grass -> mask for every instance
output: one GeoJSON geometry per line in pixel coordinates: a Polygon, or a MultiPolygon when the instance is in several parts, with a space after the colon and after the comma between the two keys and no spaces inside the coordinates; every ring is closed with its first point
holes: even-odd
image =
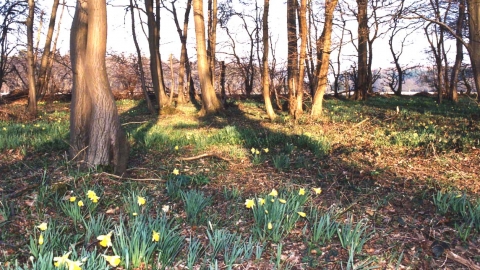
{"type": "MultiPolygon", "coordinates": [[[[56,103],[36,121],[9,120],[0,122],[0,193],[0,269],[54,269],[54,258],[67,257],[62,262],[68,267],[81,264],[82,269],[104,269],[117,263],[121,269],[144,268],[159,269],[184,267],[188,269],[242,269],[247,267],[259,269],[301,268],[314,269],[355,269],[375,267],[386,269],[460,268],[465,266],[431,250],[433,243],[445,242],[456,255],[479,264],[480,253],[468,246],[479,246],[480,216],[478,162],[480,143],[479,106],[466,97],[458,105],[448,104],[436,105],[433,99],[413,97],[374,97],[365,102],[326,99],[324,116],[316,121],[304,115],[295,121],[282,113],[281,120],[271,123],[265,116],[262,103],[252,99],[237,102],[222,115],[199,118],[189,104],[180,106],[171,114],[164,114],[158,118],[148,115],[144,103],[125,99],[117,103],[131,146],[129,169],[125,177],[136,180],[117,179],[94,169],[85,171],[66,158],[68,147],[68,103],[56,103]],[[43,222],[49,224],[45,232],[36,227],[43,222]],[[202,158],[184,159],[206,153],[202,158]]],[[[21,114],[21,108],[9,104],[10,115],[21,114]]]]}

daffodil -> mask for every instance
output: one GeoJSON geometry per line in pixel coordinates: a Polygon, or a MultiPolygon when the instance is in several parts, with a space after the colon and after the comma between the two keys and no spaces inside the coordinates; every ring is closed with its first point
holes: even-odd
{"type": "Polygon", "coordinates": [[[260,154],[259,150],[256,149],[255,152],[256,155],[259,155],[260,154]]]}
{"type": "Polygon", "coordinates": [[[162,207],[162,211],[166,213],[169,212],[169,207],[170,209],[169,205],[163,205],[162,207]]]}
{"type": "Polygon", "coordinates": [[[263,150],[266,154],[267,152],[268,154],[269,150],[268,148],[264,148],[263,150]]]}
{"type": "Polygon", "coordinates": [[[152,235],[152,241],[157,242],[160,240],[160,234],[157,232],[153,230],[152,235]]]}
{"type": "Polygon", "coordinates": [[[78,261],[72,261],[68,259],[67,258],[66,262],[68,266],[68,270],[81,270],[81,267],[79,267],[83,264],[82,263],[78,261]]]}
{"type": "Polygon", "coordinates": [[[251,153],[254,154],[255,154],[256,150],[255,148],[251,148],[251,153]]]}
{"type": "Polygon", "coordinates": [[[176,145],[174,149],[177,150],[179,149],[178,144],[177,147],[176,145]]]}
{"type": "Polygon", "coordinates": [[[304,188],[300,188],[299,192],[297,193],[300,195],[305,195],[305,189],[304,188]]]}
{"type": "Polygon", "coordinates": [[[41,225],[35,226],[42,231],[48,230],[47,229],[48,226],[46,222],[42,222],[44,223],[39,224],[41,225]]]}
{"type": "Polygon", "coordinates": [[[279,202],[283,204],[287,203],[285,202],[287,201],[283,199],[279,199],[279,202]]]}
{"type": "Polygon", "coordinates": [[[278,191],[277,193],[276,189],[272,189],[271,193],[269,193],[269,195],[274,197],[278,196],[278,191]]]}
{"type": "Polygon", "coordinates": [[[54,257],[53,262],[54,260],[54,266],[56,267],[60,267],[62,265],[67,262],[68,258],[71,253],[71,251],[65,254],[60,257],[54,257]]]}
{"type": "Polygon", "coordinates": [[[315,193],[316,194],[321,194],[322,190],[321,188],[313,188],[313,190],[315,193]]]}
{"type": "Polygon", "coordinates": [[[176,168],[175,168],[172,173],[175,175],[178,175],[179,174],[179,170],[176,168]]]}
{"type": "Polygon", "coordinates": [[[132,213],[133,216],[137,216],[139,214],[135,212],[132,213]]]}
{"type": "Polygon", "coordinates": [[[71,196],[69,199],[70,202],[75,202],[76,201],[76,197],[75,196],[71,196]]]}
{"type": "Polygon", "coordinates": [[[144,197],[138,196],[137,197],[137,202],[139,206],[144,205],[146,203],[146,199],[144,197]]]}
{"type": "Polygon", "coordinates": [[[81,200],[80,201],[79,200],[77,204],[79,207],[83,207],[84,205],[83,201],[81,200]]]}
{"type": "Polygon", "coordinates": [[[38,244],[41,245],[43,245],[44,241],[43,233],[42,235],[41,233],[38,240],[38,244]]]}
{"type": "Polygon", "coordinates": [[[113,233],[113,230],[106,235],[101,235],[96,238],[100,241],[99,244],[104,247],[108,247],[112,246],[111,237],[113,233]]]}
{"type": "Polygon", "coordinates": [[[118,266],[120,264],[121,260],[120,256],[116,255],[114,256],[110,256],[102,254],[102,255],[109,264],[114,267],[118,266]]]}
{"type": "Polygon", "coordinates": [[[269,227],[266,227],[270,230],[274,229],[273,228],[273,226],[271,222],[269,222],[267,226],[269,227]]]}
{"type": "Polygon", "coordinates": [[[97,196],[95,192],[96,191],[90,190],[88,190],[87,192],[87,196],[89,199],[93,199],[92,198],[97,196]]]}
{"type": "Polygon", "coordinates": [[[302,212],[298,212],[296,213],[302,217],[306,217],[306,213],[302,212]]]}
{"type": "Polygon", "coordinates": [[[245,204],[246,208],[253,208],[251,207],[255,206],[255,203],[253,199],[246,199],[245,204]]]}
{"type": "Polygon", "coordinates": [[[261,198],[258,198],[257,200],[259,204],[260,205],[264,205],[265,203],[265,199],[261,198]]]}

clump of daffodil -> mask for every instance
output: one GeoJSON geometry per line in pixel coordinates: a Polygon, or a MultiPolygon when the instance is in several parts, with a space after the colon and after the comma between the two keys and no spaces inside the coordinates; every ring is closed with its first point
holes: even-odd
{"type": "Polygon", "coordinates": [[[253,208],[251,207],[255,206],[255,203],[253,199],[246,199],[245,204],[246,208],[253,208]]]}
{"type": "Polygon", "coordinates": [[[297,193],[300,195],[305,195],[305,189],[304,188],[300,188],[299,192],[297,193]]]}
{"type": "Polygon", "coordinates": [[[97,195],[94,191],[90,190],[87,191],[87,196],[93,203],[97,203],[100,198],[97,195]]]}
{"type": "Polygon", "coordinates": [[[102,254],[102,255],[105,259],[111,266],[116,267],[120,264],[121,260],[120,256],[117,255],[111,256],[106,255],[102,254]]]}
{"type": "Polygon", "coordinates": [[[172,172],[174,175],[179,175],[179,171],[176,167],[172,172]]]}
{"type": "Polygon", "coordinates": [[[154,242],[158,242],[160,239],[160,234],[154,230],[153,229],[152,236],[152,241],[154,242]]]}
{"type": "Polygon", "coordinates": [[[39,230],[43,231],[47,230],[48,226],[46,222],[41,223],[40,225],[36,226],[39,230]]]}
{"type": "Polygon", "coordinates": [[[319,195],[317,194],[321,194],[322,190],[321,188],[313,188],[313,192],[314,190],[315,194],[319,195]]]}
{"type": "Polygon", "coordinates": [[[112,246],[111,237],[113,233],[113,230],[106,235],[101,235],[97,237],[97,240],[101,241],[98,243],[103,247],[110,247],[112,246]]]}
{"type": "Polygon", "coordinates": [[[144,205],[146,203],[146,199],[144,197],[138,196],[137,197],[137,202],[139,206],[144,205]]]}
{"type": "Polygon", "coordinates": [[[272,190],[268,195],[275,197],[279,196],[278,195],[278,193],[276,189],[272,189],[272,190]]]}

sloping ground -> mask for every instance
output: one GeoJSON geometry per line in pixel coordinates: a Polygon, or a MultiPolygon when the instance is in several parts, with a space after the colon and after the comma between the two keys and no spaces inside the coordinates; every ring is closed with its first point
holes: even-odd
{"type": "MultiPolygon", "coordinates": [[[[261,103],[251,100],[237,102],[222,115],[199,119],[194,108],[186,105],[161,115],[158,119],[146,114],[142,104],[131,102],[119,102],[123,122],[132,144],[132,152],[128,173],[120,179],[104,173],[83,173],[65,157],[65,149],[47,153],[34,150],[5,149],[0,159],[0,191],[14,210],[9,220],[1,221],[0,248],[6,258],[24,261],[29,257],[26,235],[39,219],[60,216],[54,207],[37,198],[43,196],[41,186],[47,185],[59,193],[80,188],[84,184],[97,184],[104,187],[104,195],[111,203],[99,206],[115,219],[126,210],[118,203],[117,194],[138,188],[145,189],[157,206],[168,205],[176,217],[184,218],[183,203],[168,197],[165,191],[165,183],[175,168],[182,175],[194,177],[196,182],[190,186],[201,190],[213,197],[212,207],[207,209],[208,216],[230,230],[248,236],[253,222],[243,205],[244,200],[277,189],[322,188],[322,195],[311,197],[311,206],[323,212],[335,211],[338,222],[365,220],[372,235],[356,258],[357,267],[363,261],[384,269],[480,269],[479,231],[473,229],[465,240],[461,237],[466,225],[461,218],[453,213],[440,215],[432,199],[438,191],[465,194],[473,203],[477,199],[479,190],[478,166],[479,162],[479,126],[475,116],[480,115],[478,107],[468,100],[459,108],[448,105],[436,106],[432,100],[423,98],[393,98],[377,97],[365,104],[350,101],[328,100],[324,117],[315,121],[305,116],[295,121],[282,114],[274,124],[265,118],[261,103]],[[242,195],[237,201],[225,200],[225,190],[238,190],[242,195]],[[238,209],[232,214],[230,205],[236,205],[238,209]],[[257,155],[252,149],[260,150],[257,155]]],[[[300,220],[294,229],[283,241],[281,261],[297,269],[343,269],[350,256],[337,239],[323,245],[309,243],[303,235],[310,233],[307,227],[309,220],[300,220]]],[[[236,269],[273,269],[278,244],[268,243],[261,260],[244,262],[237,265],[236,269]]],[[[181,223],[183,236],[196,235],[207,246],[206,225],[193,226],[181,223]]],[[[182,269],[180,262],[175,268],[182,269]]]]}

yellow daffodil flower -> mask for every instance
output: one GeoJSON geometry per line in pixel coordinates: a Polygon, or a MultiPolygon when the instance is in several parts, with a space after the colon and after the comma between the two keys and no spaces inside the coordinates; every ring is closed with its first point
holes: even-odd
{"type": "Polygon", "coordinates": [[[89,199],[93,199],[92,198],[97,196],[95,192],[92,190],[88,190],[87,192],[87,196],[89,199]]]}
{"type": "Polygon", "coordinates": [[[97,237],[97,240],[101,241],[98,243],[103,247],[108,247],[112,246],[111,237],[113,233],[113,230],[106,235],[101,235],[97,237]]]}
{"type": "Polygon", "coordinates": [[[250,199],[246,199],[245,204],[246,208],[253,208],[251,207],[255,206],[255,204],[254,200],[250,199]]]}
{"type": "Polygon", "coordinates": [[[179,174],[179,170],[176,168],[175,168],[172,173],[175,175],[178,175],[179,174]]]}
{"type": "Polygon", "coordinates": [[[54,260],[54,265],[55,267],[59,267],[63,264],[67,262],[68,258],[71,253],[71,251],[67,253],[60,257],[54,257],[53,262],[54,260]]]}
{"type": "Polygon", "coordinates": [[[98,203],[98,201],[100,198],[99,197],[95,195],[96,196],[94,196],[91,198],[90,198],[93,203],[98,203]]]}
{"type": "Polygon", "coordinates": [[[144,197],[138,196],[137,197],[137,202],[139,206],[144,205],[146,203],[146,199],[144,197]]]}
{"type": "Polygon", "coordinates": [[[256,150],[255,148],[251,148],[251,153],[254,154],[255,154],[256,150]]]}
{"type": "Polygon", "coordinates": [[[74,196],[73,196],[69,198],[70,203],[71,202],[75,202],[76,201],[76,197],[74,196]]]}
{"type": "Polygon", "coordinates": [[[160,234],[157,232],[153,230],[152,235],[152,241],[157,242],[158,242],[160,238],[160,234]]]}
{"type": "Polygon", "coordinates": [[[268,214],[269,213],[268,210],[265,210],[265,213],[268,214]]]}
{"type": "Polygon", "coordinates": [[[272,189],[271,193],[269,193],[269,195],[274,197],[278,196],[278,191],[277,193],[276,189],[272,189]]]}
{"type": "Polygon", "coordinates": [[[260,154],[259,150],[255,150],[255,154],[258,155],[260,154]]]}
{"type": "Polygon", "coordinates": [[[68,270],[80,270],[83,268],[79,267],[83,264],[81,262],[77,261],[72,261],[68,259],[67,258],[66,262],[68,266],[68,270]]]}
{"type": "Polygon", "coordinates": [[[306,213],[302,212],[298,212],[296,213],[302,217],[306,217],[306,213]]]}
{"type": "Polygon", "coordinates": [[[43,245],[44,241],[43,233],[42,235],[41,233],[38,240],[38,244],[41,245],[43,245]]]}
{"type": "Polygon", "coordinates": [[[269,150],[268,148],[264,148],[263,150],[266,154],[267,152],[268,154],[269,150]]]}
{"type": "Polygon", "coordinates": [[[259,204],[260,205],[264,205],[265,203],[265,199],[261,198],[258,198],[257,200],[259,204]]]}
{"type": "Polygon", "coordinates": [[[287,203],[285,202],[287,201],[283,199],[279,199],[279,202],[283,204],[287,203]]]}
{"type": "Polygon", "coordinates": [[[47,229],[48,226],[46,222],[42,222],[44,223],[39,224],[41,225],[35,226],[42,231],[48,230],[47,229]]]}
{"type": "Polygon", "coordinates": [[[305,189],[304,188],[300,188],[299,193],[297,194],[301,195],[305,195],[305,189]]]}
{"type": "Polygon", "coordinates": [[[268,225],[267,225],[269,230],[272,230],[273,228],[273,226],[271,222],[269,222],[268,225]]]}
{"type": "Polygon", "coordinates": [[[114,256],[110,256],[102,254],[102,255],[105,259],[111,266],[115,267],[119,265],[121,261],[120,256],[116,255],[114,256]]]}
{"type": "Polygon", "coordinates": [[[177,147],[176,145],[174,149],[177,150],[179,149],[178,144],[177,147]]]}
{"type": "Polygon", "coordinates": [[[83,207],[84,205],[83,201],[81,200],[80,201],[79,200],[77,204],[79,207],[83,207]]]}
{"type": "Polygon", "coordinates": [[[137,216],[139,214],[135,212],[131,214],[134,216],[137,216]]]}
{"type": "Polygon", "coordinates": [[[321,194],[322,190],[321,188],[313,188],[313,189],[316,195],[317,194],[321,194]]]}

